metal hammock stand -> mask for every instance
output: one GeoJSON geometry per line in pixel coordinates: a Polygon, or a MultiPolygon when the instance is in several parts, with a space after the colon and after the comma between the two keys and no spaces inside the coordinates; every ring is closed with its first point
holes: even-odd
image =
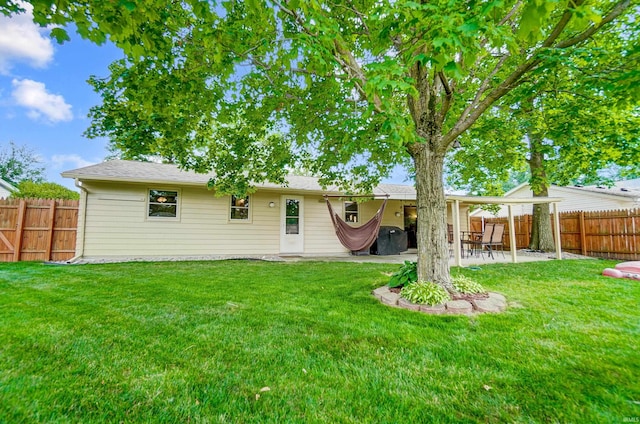
{"type": "Polygon", "coordinates": [[[357,252],[370,248],[377,238],[385,207],[390,195],[324,195],[335,230],[336,234],[341,243],[354,254],[357,252]],[[343,220],[338,213],[335,212],[328,198],[355,198],[357,197],[365,197],[369,198],[384,197],[384,201],[374,216],[368,221],[362,225],[357,227],[353,227],[343,220]]]}

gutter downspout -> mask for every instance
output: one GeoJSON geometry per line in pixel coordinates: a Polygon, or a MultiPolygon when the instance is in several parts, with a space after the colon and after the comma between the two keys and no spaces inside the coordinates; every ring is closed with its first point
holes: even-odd
{"type": "Polygon", "coordinates": [[[86,212],[87,197],[88,191],[82,186],[82,182],[77,178],[75,180],[75,186],[80,189],[80,197],[76,241],[76,249],[75,256],[68,260],[67,263],[73,263],[82,258],[84,252],[85,240],[86,212]]]}

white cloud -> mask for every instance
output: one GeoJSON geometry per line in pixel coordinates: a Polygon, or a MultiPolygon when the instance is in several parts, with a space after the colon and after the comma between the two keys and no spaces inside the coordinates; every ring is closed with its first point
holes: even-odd
{"type": "Polygon", "coordinates": [[[74,169],[92,165],[99,163],[95,161],[90,161],[86,160],[77,154],[62,154],[60,155],[52,155],[50,162],[53,169],[74,169]]]}
{"type": "Polygon", "coordinates": [[[67,104],[62,96],[48,93],[44,83],[39,82],[27,79],[19,80],[15,79],[11,82],[14,88],[12,95],[15,102],[19,105],[28,108],[28,116],[32,119],[36,120],[43,118],[50,122],[69,121],[73,119],[73,115],[71,109],[71,105],[67,104]]]}
{"type": "Polygon", "coordinates": [[[33,23],[32,5],[23,2],[21,5],[25,10],[25,12],[11,17],[10,18],[0,14],[0,74],[8,74],[14,62],[25,62],[31,66],[39,68],[45,67],[53,58],[54,51],[52,43],[46,34],[48,30],[40,27],[33,23]]]}

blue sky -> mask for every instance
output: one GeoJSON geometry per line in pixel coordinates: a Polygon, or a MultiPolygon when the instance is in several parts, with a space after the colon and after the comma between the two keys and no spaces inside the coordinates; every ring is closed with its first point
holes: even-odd
{"type": "MultiPolygon", "coordinates": [[[[122,53],[112,45],[99,46],[84,40],[70,29],[71,40],[61,45],[50,39],[48,30],[33,24],[29,7],[26,3],[27,12],[10,18],[0,15],[0,147],[8,146],[11,141],[20,146],[27,146],[38,154],[46,172],[46,179],[74,189],[73,181],[60,176],[60,172],[101,162],[108,153],[106,139],[88,139],[82,135],[90,124],[87,115],[91,107],[100,104],[100,98],[86,81],[92,75],[107,77],[109,63],[122,57],[122,53]]],[[[406,183],[406,172],[398,168],[396,174],[384,182],[406,183]]]]}
{"type": "Polygon", "coordinates": [[[49,38],[49,31],[32,24],[30,13],[8,18],[0,15],[0,146],[6,147],[12,140],[15,144],[27,146],[38,154],[46,171],[46,179],[73,188],[73,181],[61,177],[59,172],[100,162],[107,155],[106,140],[88,139],[81,134],[89,127],[88,111],[93,106],[99,104],[100,98],[86,81],[91,75],[108,76],[108,64],[123,56],[116,48],[110,45],[98,46],[81,39],[77,34],[71,34],[71,41],[60,45],[49,38]]]}

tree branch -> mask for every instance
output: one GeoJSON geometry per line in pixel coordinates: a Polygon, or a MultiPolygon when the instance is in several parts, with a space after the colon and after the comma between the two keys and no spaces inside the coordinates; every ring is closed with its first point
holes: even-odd
{"type": "Polygon", "coordinates": [[[303,32],[311,36],[316,37],[318,36],[318,34],[310,31],[303,19],[297,13],[290,9],[286,8],[283,4],[278,1],[274,1],[274,3],[280,10],[294,18],[294,19],[298,24],[301,28],[303,32]]]}
{"type": "MultiPolygon", "coordinates": [[[[335,58],[349,76],[357,80],[354,84],[356,88],[364,100],[368,98],[363,88],[367,81],[363,71],[350,50],[346,49],[338,39],[334,39],[334,45],[336,53],[334,56],[335,58]]],[[[374,94],[373,99],[369,99],[373,104],[375,111],[380,113],[383,111],[380,98],[374,94]]]]}
{"type": "Polygon", "coordinates": [[[605,25],[609,23],[622,14],[630,5],[630,0],[622,0],[617,2],[607,15],[596,25],[592,25],[581,33],[571,38],[558,43],[553,47],[556,48],[563,49],[577,44],[591,37],[596,32],[605,25]]]}
{"type": "Polygon", "coordinates": [[[348,6],[340,3],[332,3],[336,7],[340,7],[350,11],[355,15],[364,29],[367,36],[370,36],[370,31],[366,23],[365,19],[365,15],[357,10],[352,0],[348,0],[348,6]]]}
{"type": "MultiPolygon", "coordinates": [[[[552,32],[546,40],[530,54],[530,59],[519,66],[501,83],[490,92],[483,100],[479,101],[487,86],[481,88],[471,104],[465,109],[456,123],[447,134],[442,137],[445,145],[452,143],[458,136],[472,125],[482,114],[486,109],[503,96],[522,83],[522,77],[535,68],[543,61],[537,56],[543,49],[551,47],[557,49],[570,47],[589,38],[597,31],[620,15],[630,4],[630,0],[620,0],[602,20],[598,25],[593,25],[581,33],[554,46],[553,44],[569,22],[566,17],[569,11],[565,12],[552,32]]],[[[494,75],[502,64],[498,63],[492,74],[494,75]]],[[[490,81],[491,75],[482,82],[483,86],[490,81]]],[[[577,0],[575,4],[582,4],[583,0],[577,0]]],[[[500,60],[506,60],[506,56],[500,60]]]]}
{"type": "Polygon", "coordinates": [[[523,2],[524,1],[520,0],[516,2],[512,8],[498,24],[498,26],[504,25],[505,24],[512,18],[523,3],[523,2]]]}
{"type": "MultiPolygon", "coordinates": [[[[484,93],[488,90],[490,82],[502,67],[506,61],[510,56],[510,54],[504,54],[499,60],[494,67],[494,68],[486,78],[482,82],[474,98],[470,104],[465,108],[460,117],[459,121],[463,121],[466,120],[470,112],[477,107],[484,93]]],[[[457,136],[452,138],[454,139],[458,136],[457,136]]]]}
{"type": "MultiPolygon", "coordinates": [[[[555,41],[561,34],[564,30],[571,19],[573,15],[570,10],[565,10],[562,16],[551,33],[543,43],[541,47],[551,47],[555,41]]],[[[573,0],[574,7],[579,6],[585,1],[583,0],[573,0]]]]}
{"type": "Polygon", "coordinates": [[[438,112],[436,120],[438,126],[441,127],[444,121],[448,111],[450,109],[451,103],[453,96],[453,91],[450,86],[443,71],[439,71],[437,75],[443,87],[445,93],[441,108],[438,112]]]}

